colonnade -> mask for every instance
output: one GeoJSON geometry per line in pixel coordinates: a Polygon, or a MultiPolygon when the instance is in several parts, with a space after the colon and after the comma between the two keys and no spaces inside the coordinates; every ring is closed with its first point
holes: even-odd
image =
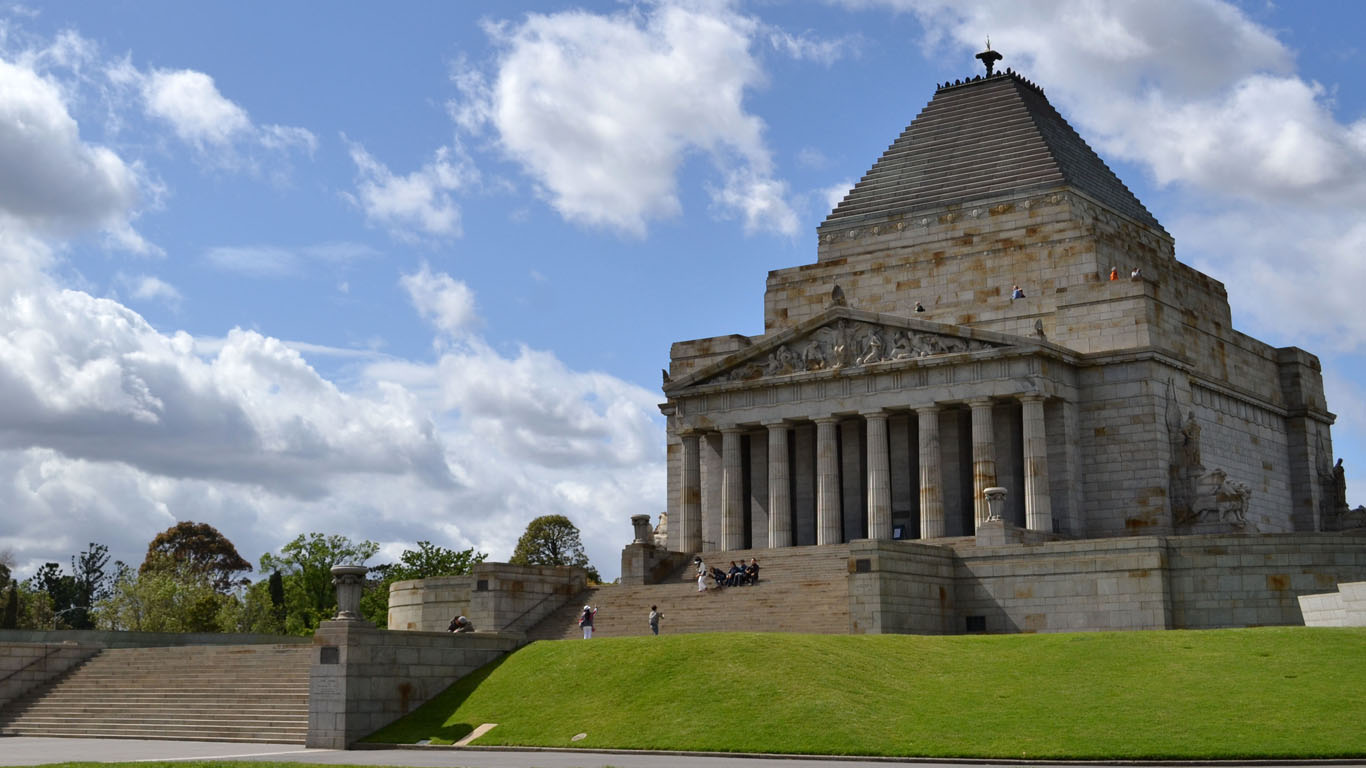
{"type": "MultiPolygon", "coordinates": [[[[938,416],[949,404],[933,404],[910,409],[859,412],[866,429],[866,463],[863,476],[867,538],[893,539],[892,482],[888,426],[889,415],[915,413],[918,426],[917,472],[913,474],[918,485],[920,538],[928,539],[946,536],[944,489],[938,416]]],[[[1053,531],[1048,478],[1048,450],[1043,395],[1027,394],[1015,397],[1021,408],[1021,451],[1025,524],[1029,530],[1053,531]]],[[[832,414],[804,420],[815,424],[815,544],[821,545],[844,542],[841,501],[842,483],[838,424],[854,415],[837,416],[832,414]]],[[[789,547],[797,543],[793,528],[792,467],[789,431],[799,421],[781,420],[761,423],[767,433],[767,547],[789,547]]],[[[720,427],[720,547],[728,551],[746,547],[743,436],[755,430],[737,425],[720,427]]],[[[697,552],[703,548],[704,497],[701,480],[701,441],[706,433],[700,429],[680,432],[682,447],[678,517],[680,551],[697,552]]],[[[974,530],[989,517],[983,490],[998,484],[993,407],[1003,401],[984,398],[967,401],[971,416],[971,475],[974,530]]]]}

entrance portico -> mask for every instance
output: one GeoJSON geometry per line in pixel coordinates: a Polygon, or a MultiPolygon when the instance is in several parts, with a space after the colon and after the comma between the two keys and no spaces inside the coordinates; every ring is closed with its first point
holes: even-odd
{"type": "Polygon", "coordinates": [[[1049,474],[1049,451],[1065,460],[1073,454],[1062,445],[1073,376],[1066,353],[1042,341],[878,315],[834,305],[823,315],[666,386],[669,429],[678,446],[677,525],[670,528],[681,551],[731,550],[811,544],[837,544],[859,539],[920,539],[972,535],[987,515],[982,490],[996,485],[1009,489],[1007,519],[1020,527],[1047,533],[1068,529],[1066,518],[1055,521],[1055,510],[1067,511],[1066,493],[1055,504],[1049,474]]]}

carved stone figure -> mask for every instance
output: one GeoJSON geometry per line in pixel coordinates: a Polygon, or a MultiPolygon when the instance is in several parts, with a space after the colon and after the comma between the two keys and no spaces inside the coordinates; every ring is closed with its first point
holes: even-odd
{"type": "Polygon", "coordinates": [[[1343,461],[1340,457],[1332,469],[1332,499],[1334,507],[1334,511],[1338,514],[1346,513],[1349,509],[1346,497],[1346,490],[1345,471],[1343,467],[1343,461]]]}
{"type": "Polygon", "coordinates": [[[897,332],[894,337],[894,344],[890,356],[892,360],[900,360],[909,359],[915,356],[915,352],[912,345],[909,335],[906,331],[902,330],[897,332]]]}
{"type": "Polygon", "coordinates": [[[1186,469],[1193,471],[1203,469],[1200,452],[1200,438],[1201,428],[1196,420],[1193,411],[1188,412],[1188,416],[1181,430],[1182,438],[1182,461],[1186,469]]]}
{"type": "Polygon", "coordinates": [[[819,342],[813,338],[809,342],[803,351],[802,359],[805,370],[810,371],[820,370],[825,367],[824,356],[819,342]]]}
{"type": "Polygon", "coordinates": [[[1192,506],[1194,522],[1205,517],[1217,522],[1230,522],[1241,527],[1247,523],[1246,514],[1252,493],[1250,487],[1243,483],[1228,480],[1227,475],[1222,469],[1214,469],[1202,476],[1199,482],[1195,502],[1192,506]]]}
{"type": "Polygon", "coordinates": [[[870,333],[865,343],[865,354],[859,358],[858,363],[863,365],[881,362],[883,358],[883,344],[880,331],[875,327],[870,333]]]}

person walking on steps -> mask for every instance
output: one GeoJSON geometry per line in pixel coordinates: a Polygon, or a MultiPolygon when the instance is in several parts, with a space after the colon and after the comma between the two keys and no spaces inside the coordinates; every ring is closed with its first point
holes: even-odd
{"type": "Polygon", "coordinates": [[[598,608],[585,605],[578,622],[583,631],[583,639],[591,639],[593,633],[594,619],[598,608]]]}
{"type": "Polygon", "coordinates": [[[706,592],[706,587],[705,580],[707,573],[706,567],[700,556],[694,558],[694,563],[696,568],[697,582],[697,592],[706,592]]]}
{"type": "Polygon", "coordinates": [[[659,623],[661,616],[656,605],[652,605],[649,617],[649,626],[652,632],[652,634],[657,636],[659,633],[659,623]]]}

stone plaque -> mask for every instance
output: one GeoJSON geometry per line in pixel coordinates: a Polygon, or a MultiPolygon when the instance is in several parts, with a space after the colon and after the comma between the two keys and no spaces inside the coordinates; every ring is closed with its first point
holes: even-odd
{"type": "Polygon", "coordinates": [[[321,646],[320,653],[319,664],[332,665],[339,664],[339,648],[335,646],[321,646]]]}

